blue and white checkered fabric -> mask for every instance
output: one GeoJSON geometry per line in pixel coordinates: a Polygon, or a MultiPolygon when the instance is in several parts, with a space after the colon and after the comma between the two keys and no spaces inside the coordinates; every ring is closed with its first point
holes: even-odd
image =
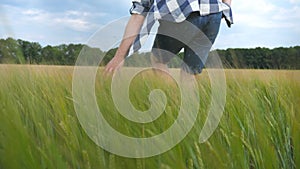
{"type": "Polygon", "coordinates": [[[230,27],[233,23],[232,12],[230,6],[224,3],[220,0],[133,0],[133,5],[130,11],[131,14],[140,14],[146,16],[145,21],[140,33],[137,37],[133,45],[133,51],[135,52],[139,50],[144,42],[146,41],[149,34],[153,25],[154,25],[156,21],[160,19],[178,23],[184,21],[188,17],[190,13],[198,11],[201,16],[208,15],[214,13],[222,12],[228,26],[230,27]]]}

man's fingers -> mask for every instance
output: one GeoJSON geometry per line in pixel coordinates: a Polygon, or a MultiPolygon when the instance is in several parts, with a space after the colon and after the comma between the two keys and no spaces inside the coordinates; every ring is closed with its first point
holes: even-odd
{"type": "Polygon", "coordinates": [[[104,70],[104,76],[108,76],[110,75],[115,71],[121,67],[122,67],[123,63],[124,63],[124,59],[122,59],[114,57],[106,66],[104,70]]]}
{"type": "Polygon", "coordinates": [[[112,75],[112,74],[117,68],[118,67],[114,64],[110,64],[106,66],[104,70],[104,76],[108,77],[108,76],[112,75]]]}

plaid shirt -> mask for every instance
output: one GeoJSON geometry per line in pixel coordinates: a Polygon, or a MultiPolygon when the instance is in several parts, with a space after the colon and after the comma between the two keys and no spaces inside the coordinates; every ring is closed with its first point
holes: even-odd
{"type": "Polygon", "coordinates": [[[222,12],[228,26],[229,28],[233,24],[232,13],[230,6],[224,3],[220,0],[132,0],[133,4],[130,10],[130,14],[140,14],[146,17],[145,21],[140,33],[137,37],[133,45],[133,50],[134,52],[138,51],[141,47],[143,43],[147,38],[150,32],[152,27],[155,23],[155,21],[161,19],[179,23],[184,21],[188,17],[190,13],[194,12],[199,11],[200,15],[203,16],[215,13],[222,12]]]}

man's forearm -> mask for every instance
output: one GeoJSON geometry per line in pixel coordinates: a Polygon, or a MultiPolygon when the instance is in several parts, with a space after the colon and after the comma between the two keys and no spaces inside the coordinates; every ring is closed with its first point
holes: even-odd
{"type": "Polygon", "coordinates": [[[222,0],[222,2],[227,3],[225,4],[231,5],[231,1],[233,0],[222,0]]]}
{"type": "Polygon", "coordinates": [[[132,15],[126,27],[124,35],[122,41],[116,54],[116,56],[125,58],[130,48],[137,36],[143,24],[145,18],[143,17],[145,16],[134,14],[136,15],[132,15]]]}
{"type": "Polygon", "coordinates": [[[133,14],[127,24],[123,38],[119,47],[115,55],[111,61],[106,65],[105,72],[112,72],[114,71],[123,64],[124,59],[127,55],[131,46],[139,33],[144,21],[145,17],[142,15],[137,14],[133,14]]]}

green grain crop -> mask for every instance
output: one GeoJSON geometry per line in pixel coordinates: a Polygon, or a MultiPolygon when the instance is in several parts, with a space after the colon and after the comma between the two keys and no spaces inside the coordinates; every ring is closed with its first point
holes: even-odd
{"type": "MultiPolygon", "coordinates": [[[[210,100],[210,83],[206,72],[196,77],[197,78],[201,100],[198,118],[195,125],[186,138],[169,151],[154,157],[142,159],[133,159],[121,157],[110,153],[100,148],[86,135],[79,122],[74,110],[72,94],[72,79],[73,67],[51,66],[30,66],[0,65],[0,169],[50,169],[54,168],[63,169],[95,168],[104,169],[183,169],[187,168],[230,169],[291,169],[300,167],[300,71],[270,70],[225,70],[227,82],[227,96],[224,114],[216,131],[206,143],[201,144],[197,142],[210,100]]],[[[134,79],[130,88],[130,100],[137,109],[145,110],[149,108],[148,94],[155,88],[160,88],[165,91],[168,100],[166,110],[157,121],[144,125],[131,122],[127,120],[117,112],[110,95],[110,81],[100,77],[101,67],[97,76],[96,91],[97,100],[102,113],[109,123],[120,132],[133,137],[149,137],[162,132],[172,125],[177,116],[180,99],[177,86],[172,82],[166,82],[150,72],[143,73],[134,79]]]]}

